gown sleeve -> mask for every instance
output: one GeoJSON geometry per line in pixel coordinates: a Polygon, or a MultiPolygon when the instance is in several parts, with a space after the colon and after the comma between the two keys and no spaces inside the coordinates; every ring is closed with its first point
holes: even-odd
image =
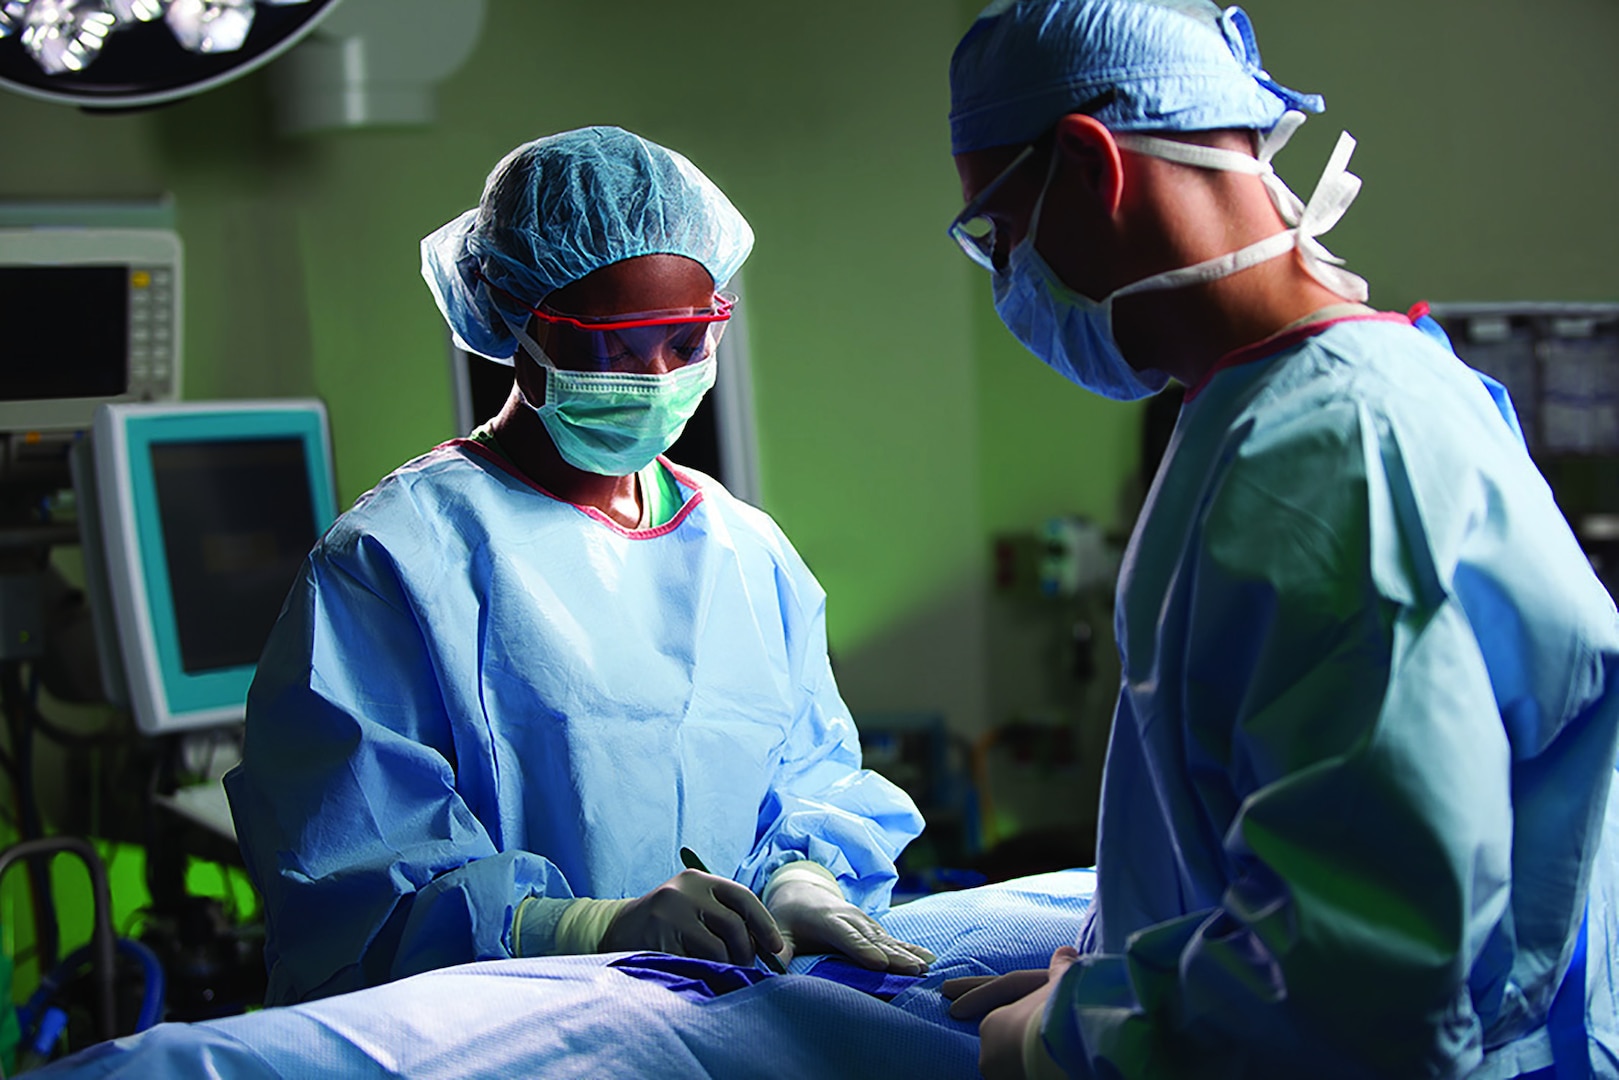
{"type": "MultiPolygon", "coordinates": [[[[1240,456],[1213,488],[1175,587],[1186,601],[1158,648],[1184,655],[1181,716],[1155,718],[1175,729],[1185,769],[1144,767],[1143,783],[1177,783],[1190,774],[1201,814],[1174,823],[1176,844],[1214,849],[1229,885],[1210,905],[1132,934],[1123,953],[1086,955],[1069,970],[1047,1004],[1045,1045],[1072,1076],[1464,1075],[1482,1058],[1482,1037],[1473,1002],[1502,988],[1470,985],[1474,962],[1512,920],[1513,756],[1486,655],[1525,655],[1503,636],[1526,626],[1552,627],[1562,688],[1541,715],[1543,742],[1561,741],[1592,761],[1593,784],[1612,769],[1611,724],[1592,720],[1612,693],[1607,663],[1558,612],[1595,602],[1555,586],[1584,578],[1547,572],[1545,592],[1536,596],[1500,561],[1570,554],[1500,550],[1448,562],[1438,550],[1495,511],[1466,506],[1464,473],[1436,480],[1429,462],[1421,484],[1454,495],[1450,508],[1435,516],[1388,421],[1350,404],[1346,413],[1314,415],[1240,456]]],[[[1596,843],[1596,822],[1567,836],[1569,882],[1596,843]]],[[[1151,740],[1130,708],[1127,686],[1114,736],[1151,740]]]]}
{"type": "Polygon", "coordinates": [[[545,858],[523,851],[497,852],[491,838],[457,792],[455,746],[434,664],[385,554],[362,537],[339,554],[323,543],[305,564],[266,646],[249,698],[243,761],[225,781],[247,866],[264,899],[267,924],[268,1003],[283,1004],[335,994],[454,964],[510,956],[514,911],[526,896],[572,897],[564,875],[545,858]]]}
{"type": "Polygon", "coordinates": [[[786,555],[777,588],[789,655],[788,674],[797,702],[796,714],[781,746],[769,790],[760,808],[754,848],[737,872],[737,881],[761,893],[773,872],[788,862],[807,858],[832,871],[848,901],[872,913],[886,908],[897,876],[894,862],[901,850],[923,830],[923,818],[907,793],[879,774],[862,768],[859,735],[837,688],[828,657],[825,630],[825,594],[784,539],[776,535],[786,555]]]}

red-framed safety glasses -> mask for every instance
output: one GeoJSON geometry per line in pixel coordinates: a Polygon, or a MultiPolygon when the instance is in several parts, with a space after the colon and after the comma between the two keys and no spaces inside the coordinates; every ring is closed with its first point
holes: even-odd
{"type": "Polygon", "coordinates": [[[737,297],[727,293],[715,293],[711,307],[675,309],[591,317],[564,314],[543,306],[530,308],[531,313],[542,322],[555,328],[547,352],[559,366],[577,370],[614,371],[643,370],[661,356],[667,368],[673,369],[705,359],[714,353],[732,314],[737,297]]]}

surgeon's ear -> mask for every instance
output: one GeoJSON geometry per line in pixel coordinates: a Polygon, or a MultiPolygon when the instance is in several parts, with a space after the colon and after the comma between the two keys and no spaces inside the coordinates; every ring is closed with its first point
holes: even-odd
{"type": "Polygon", "coordinates": [[[1092,194],[1100,211],[1111,218],[1118,210],[1123,200],[1124,178],[1123,163],[1119,147],[1110,131],[1093,117],[1082,113],[1071,113],[1059,120],[1056,126],[1055,152],[1063,155],[1062,171],[1071,183],[1075,183],[1092,194]]]}

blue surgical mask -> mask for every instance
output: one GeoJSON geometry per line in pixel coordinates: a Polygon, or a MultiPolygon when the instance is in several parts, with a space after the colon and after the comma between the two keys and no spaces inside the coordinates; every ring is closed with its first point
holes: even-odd
{"type": "Polygon", "coordinates": [[[525,401],[535,411],[563,459],[581,471],[610,476],[625,476],[639,471],[675,443],[715,380],[716,362],[712,355],[666,374],[572,371],[560,369],[526,333],[518,333],[519,343],[545,371],[545,403],[538,405],[525,401]]]}
{"type": "Polygon", "coordinates": [[[1004,324],[1024,346],[1065,378],[1101,396],[1121,401],[1136,400],[1159,392],[1170,377],[1158,369],[1137,370],[1122,356],[1112,330],[1113,302],[1121,296],[1211,282],[1297,249],[1311,275],[1350,300],[1365,301],[1365,282],[1340,268],[1340,262],[1315,239],[1337,221],[1359,190],[1359,180],[1345,169],[1355,141],[1344,133],[1308,205],[1299,200],[1275,175],[1269,162],[1304,118],[1292,112],[1259,145],[1257,158],[1221,149],[1132,134],[1114,136],[1122,148],[1188,165],[1260,175],[1289,229],[1228,254],[1187,267],[1169,270],[1120,288],[1098,301],[1069,289],[1034,247],[1042,208],[1058,161],[1055,151],[1024,238],[1011,250],[1006,267],[996,272],[993,281],[995,307],[1004,324]]]}
{"type": "Polygon", "coordinates": [[[1070,381],[1101,396],[1120,401],[1138,400],[1164,389],[1169,376],[1158,370],[1137,371],[1122,355],[1112,334],[1111,311],[1115,293],[1097,302],[1066,286],[1035,249],[1033,227],[1010,254],[1007,267],[993,276],[995,311],[1010,331],[1033,354],[1070,381]]]}

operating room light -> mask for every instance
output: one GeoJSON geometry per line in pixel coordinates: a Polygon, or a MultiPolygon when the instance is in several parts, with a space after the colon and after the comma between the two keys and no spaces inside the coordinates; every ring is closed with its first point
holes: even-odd
{"type": "Polygon", "coordinates": [[[165,21],[181,45],[194,52],[211,53],[235,51],[241,47],[252,24],[254,12],[254,0],[172,0],[167,5],[165,21]]]}
{"type": "MultiPolygon", "coordinates": [[[[118,31],[162,19],[182,48],[197,54],[230,53],[241,48],[254,23],[256,0],[0,0],[0,38],[19,34],[25,51],[46,75],[81,72],[90,65],[108,48],[118,48],[118,31]]],[[[310,0],[257,0],[270,7],[304,4],[310,0]]]]}
{"type": "Polygon", "coordinates": [[[45,72],[52,74],[81,71],[98,56],[108,34],[116,23],[115,17],[99,5],[80,4],[73,0],[31,0],[21,13],[22,45],[45,72]]]}
{"type": "Polygon", "coordinates": [[[107,7],[117,18],[119,27],[138,22],[148,22],[163,16],[164,4],[159,0],[109,0],[107,7]]]}

